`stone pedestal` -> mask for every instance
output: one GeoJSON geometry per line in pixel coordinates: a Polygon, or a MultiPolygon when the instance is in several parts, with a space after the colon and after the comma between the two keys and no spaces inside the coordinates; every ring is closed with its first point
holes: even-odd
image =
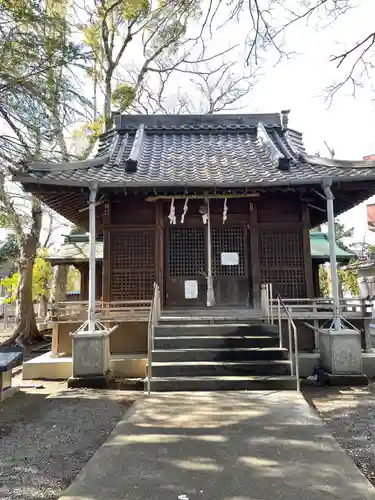
{"type": "Polygon", "coordinates": [[[338,375],[349,374],[363,374],[362,365],[361,336],[359,331],[348,329],[343,329],[339,330],[320,330],[320,351],[322,367],[330,373],[338,375]]]}
{"type": "Polygon", "coordinates": [[[110,359],[109,336],[112,330],[97,330],[99,331],[87,332],[79,331],[72,333],[73,349],[72,347],[73,367],[72,377],[68,381],[68,387],[93,387],[102,388],[107,387],[112,378],[110,368],[110,359]]]}
{"type": "Polygon", "coordinates": [[[327,375],[327,382],[333,385],[349,385],[358,383],[362,384],[367,382],[367,378],[363,374],[361,340],[361,336],[360,332],[350,329],[343,329],[339,330],[320,330],[320,353],[321,367],[327,375]]]}

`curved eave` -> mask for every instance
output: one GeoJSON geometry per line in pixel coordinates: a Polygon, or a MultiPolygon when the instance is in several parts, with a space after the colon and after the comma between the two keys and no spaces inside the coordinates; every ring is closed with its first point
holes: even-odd
{"type": "Polygon", "coordinates": [[[272,180],[262,181],[254,183],[248,182],[218,182],[214,181],[210,182],[193,182],[175,181],[172,185],[170,181],[160,181],[150,185],[148,181],[140,182],[100,182],[94,179],[91,183],[85,182],[84,183],[66,179],[67,180],[45,178],[24,174],[14,174],[11,179],[24,185],[28,185],[32,184],[36,186],[41,185],[63,187],[70,187],[88,189],[94,185],[98,188],[119,188],[136,189],[138,188],[156,190],[159,188],[164,189],[179,187],[180,188],[213,188],[217,187],[222,188],[245,188],[247,189],[261,187],[278,187],[311,186],[321,186],[324,181],[331,181],[335,184],[350,183],[354,183],[364,181],[375,180],[375,161],[370,163],[374,163],[373,172],[355,176],[351,175],[344,176],[340,175],[332,175],[324,177],[303,179],[304,178],[297,178],[291,173],[289,179],[272,180]]]}
{"type": "Polygon", "coordinates": [[[103,166],[110,159],[110,155],[104,155],[98,157],[81,161],[73,162],[50,163],[32,162],[27,168],[31,171],[38,171],[51,172],[55,171],[60,172],[72,170],[83,169],[100,166],[103,166]]]}
{"type": "MultiPolygon", "coordinates": [[[[331,256],[327,255],[322,255],[316,256],[312,255],[311,258],[313,261],[321,263],[329,262],[331,256]]],[[[356,258],[356,255],[352,254],[354,255],[350,257],[348,256],[336,256],[336,261],[343,264],[348,263],[352,260],[356,258]]]]}
{"type": "Polygon", "coordinates": [[[338,160],[334,159],[303,154],[301,152],[300,157],[304,161],[312,165],[329,167],[332,168],[337,168],[358,169],[369,170],[374,169],[374,176],[375,174],[375,160],[357,160],[353,161],[347,160],[338,160]]]}
{"type": "Polygon", "coordinates": [[[14,174],[12,177],[12,181],[21,183],[23,185],[45,186],[68,187],[68,188],[72,187],[76,188],[89,189],[91,185],[98,183],[83,183],[75,181],[55,179],[51,179],[39,178],[32,175],[28,175],[24,173],[22,174],[14,174]]]}
{"type": "MultiPolygon", "coordinates": [[[[183,194],[211,189],[224,192],[228,190],[251,191],[261,191],[265,189],[299,189],[305,187],[309,193],[310,217],[312,227],[319,224],[326,222],[326,205],[321,188],[322,181],[333,181],[332,190],[335,196],[334,208],[337,216],[366,200],[375,193],[375,162],[358,162],[359,165],[374,165],[374,169],[366,172],[359,170],[354,175],[336,176],[302,179],[290,173],[290,178],[275,181],[269,180],[254,183],[218,182],[196,182],[192,183],[167,181],[163,182],[147,183],[147,181],[127,183],[121,182],[100,182],[96,183],[97,187],[102,193],[115,191],[128,193],[151,194],[172,194],[177,192],[183,194]]],[[[26,190],[36,195],[45,203],[58,213],[77,225],[87,228],[87,211],[83,210],[87,205],[87,195],[90,188],[95,182],[91,183],[38,177],[31,173],[14,173],[13,180],[22,184],[26,190]]],[[[305,160],[312,158],[316,163],[317,158],[304,156],[305,160]]],[[[331,162],[331,159],[318,159],[326,161],[331,162]]],[[[328,163],[327,165],[337,166],[337,164],[328,163]]]]}

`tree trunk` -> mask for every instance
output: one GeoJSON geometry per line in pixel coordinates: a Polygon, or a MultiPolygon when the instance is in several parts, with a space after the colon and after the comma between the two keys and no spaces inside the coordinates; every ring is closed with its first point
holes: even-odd
{"type": "Polygon", "coordinates": [[[105,132],[109,131],[112,128],[113,124],[111,105],[112,97],[112,81],[111,83],[113,71],[114,70],[108,69],[106,74],[105,81],[105,85],[104,108],[104,120],[105,132]]]}
{"type": "Polygon", "coordinates": [[[16,321],[14,330],[11,337],[3,344],[10,344],[17,342],[26,345],[42,338],[37,326],[34,309],[32,288],[33,280],[33,268],[39,240],[42,222],[42,213],[40,201],[34,198],[32,202],[31,215],[32,221],[32,225],[30,233],[23,235],[20,244],[20,252],[17,267],[19,275],[16,293],[16,321]]]}
{"type": "Polygon", "coordinates": [[[16,321],[14,330],[11,337],[6,343],[12,343],[16,341],[24,345],[30,344],[34,341],[39,340],[41,336],[37,326],[32,294],[33,267],[35,258],[35,253],[30,253],[31,245],[24,245],[21,249],[21,255],[17,267],[19,277],[16,294],[16,321]]]}

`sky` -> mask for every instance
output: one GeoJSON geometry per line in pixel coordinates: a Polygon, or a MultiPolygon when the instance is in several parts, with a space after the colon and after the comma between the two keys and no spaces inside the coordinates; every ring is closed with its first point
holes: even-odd
{"type": "MultiPolygon", "coordinates": [[[[335,94],[332,101],[327,100],[327,88],[342,77],[343,71],[337,70],[334,63],[330,62],[330,57],[373,31],[373,21],[375,17],[375,0],[358,0],[358,7],[352,10],[323,30],[316,30],[316,19],[311,19],[308,25],[303,21],[288,31],[285,40],[285,50],[299,52],[293,56],[275,65],[272,60],[263,68],[261,77],[255,89],[249,97],[249,111],[275,111],[283,109],[290,109],[289,123],[291,127],[303,132],[307,151],[311,154],[318,152],[323,156],[329,156],[324,141],[335,150],[337,159],[362,159],[364,155],[375,154],[375,95],[369,82],[363,79],[363,88],[358,88],[354,97],[350,86],[335,94]]],[[[375,243],[375,234],[367,232],[366,202],[339,218],[346,226],[355,228],[354,240],[375,243]]],[[[375,201],[374,197],[369,201],[375,201]]]]}
{"type": "MultiPolygon", "coordinates": [[[[336,54],[373,31],[373,20],[375,16],[375,0],[357,0],[358,6],[322,30],[316,27],[324,21],[314,17],[307,23],[303,21],[295,24],[287,30],[283,43],[284,51],[294,54],[277,63],[277,53],[270,51],[263,55],[256,86],[243,101],[244,106],[241,112],[276,112],[290,108],[289,123],[291,127],[303,132],[307,151],[311,154],[319,153],[323,156],[329,156],[324,142],[334,149],[337,159],[361,159],[364,155],[375,154],[375,135],[374,131],[375,105],[375,93],[367,79],[362,79],[363,87],[357,89],[355,97],[352,93],[352,89],[347,87],[336,93],[332,101],[327,100],[326,88],[342,78],[345,68],[338,70],[330,60],[332,54],[336,54]]],[[[224,50],[237,43],[240,48],[237,52],[238,66],[243,68],[246,50],[244,42],[249,30],[250,15],[243,13],[239,23],[233,22],[225,28],[214,33],[211,44],[216,51],[224,50]]],[[[371,234],[367,231],[366,204],[362,204],[339,218],[346,226],[355,228],[354,241],[365,241],[375,244],[375,233],[371,234]]],[[[184,74],[176,74],[176,85],[184,85],[187,78],[184,74]]],[[[301,0],[284,0],[283,6],[301,5],[301,0]]],[[[140,55],[132,49],[134,60],[140,55]]],[[[87,97],[91,98],[91,89],[89,85],[87,97]]],[[[132,64],[128,57],[124,64],[132,64]]]]}
{"type": "MultiPolygon", "coordinates": [[[[349,65],[337,69],[335,63],[330,61],[332,55],[342,52],[373,31],[373,20],[375,16],[375,0],[357,0],[357,6],[327,26],[327,16],[311,17],[308,22],[302,21],[288,28],[282,41],[284,51],[290,55],[278,62],[279,56],[275,51],[269,50],[261,55],[256,86],[241,102],[243,106],[239,112],[277,112],[290,108],[289,126],[302,132],[308,153],[330,156],[325,142],[334,150],[336,159],[362,159],[364,155],[375,154],[375,135],[374,131],[375,105],[375,72],[373,74],[374,88],[371,87],[371,81],[361,78],[362,87],[357,88],[354,96],[352,87],[347,86],[334,95],[332,100],[328,99],[327,87],[338,82],[346,75],[349,65]]],[[[215,53],[226,50],[231,46],[238,44],[239,48],[229,54],[228,58],[238,58],[237,70],[242,71],[247,52],[245,41],[249,33],[250,17],[246,10],[241,14],[239,23],[233,22],[217,31],[213,30],[213,39],[206,45],[215,53]]],[[[375,233],[367,232],[366,202],[340,217],[340,221],[348,227],[355,227],[353,242],[366,241],[375,245],[375,233]]],[[[196,90],[188,84],[186,74],[175,73],[171,81],[171,95],[179,86],[193,97],[196,90]]],[[[301,4],[301,0],[283,0],[283,8],[290,7],[294,9],[301,4]]],[[[225,19],[225,10],[221,12],[216,25],[220,25],[225,19]]],[[[135,51],[133,65],[143,55],[139,52],[135,51]]],[[[258,5],[266,5],[268,0],[260,0],[258,5]]],[[[126,64],[133,63],[127,59],[126,64]]],[[[197,101],[200,95],[196,94],[197,101]]],[[[369,201],[375,201],[375,197],[369,201]]]]}

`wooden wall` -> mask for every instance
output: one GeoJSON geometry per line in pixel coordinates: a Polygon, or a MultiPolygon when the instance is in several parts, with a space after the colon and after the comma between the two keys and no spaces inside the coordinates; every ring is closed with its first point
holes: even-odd
{"type": "MultiPolygon", "coordinates": [[[[308,207],[301,202],[297,193],[261,194],[258,198],[229,199],[227,219],[223,227],[223,208],[224,200],[218,199],[210,201],[212,227],[219,231],[222,227],[244,228],[249,257],[246,266],[254,305],[260,305],[260,283],[273,282],[275,291],[286,297],[312,297],[314,292],[309,234],[310,225],[308,207]]],[[[167,277],[165,273],[165,262],[168,252],[168,232],[171,226],[168,217],[170,209],[170,201],[146,202],[141,197],[123,195],[113,199],[105,205],[102,226],[104,242],[103,275],[103,300],[151,300],[153,282],[158,281],[164,298],[164,288],[167,277]]],[[[188,209],[183,225],[181,222],[184,200],[175,200],[176,224],[173,228],[203,228],[199,207],[203,204],[203,200],[189,200],[188,209]]]]}
{"type": "Polygon", "coordinates": [[[135,300],[151,300],[153,284],[157,277],[158,239],[159,235],[156,224],[156,203],[147,203],[141,198],[133,196],[122,196],[107,204],[105,208],[103,220],[103,298],[108,301],[135,300]]]}
{"type": "Polygon", "coordinates": [[[313,297],[313,286],[312,267],[309,232],[310,228],[308,207],[300,201],[296,194],[283,195],[263,195],[254,206],[253,224],[257,228],[259,260],[259,278],[261,283],[272,283],[276,293],[280,293],[284,297],[294,298],[313,297]]]}

